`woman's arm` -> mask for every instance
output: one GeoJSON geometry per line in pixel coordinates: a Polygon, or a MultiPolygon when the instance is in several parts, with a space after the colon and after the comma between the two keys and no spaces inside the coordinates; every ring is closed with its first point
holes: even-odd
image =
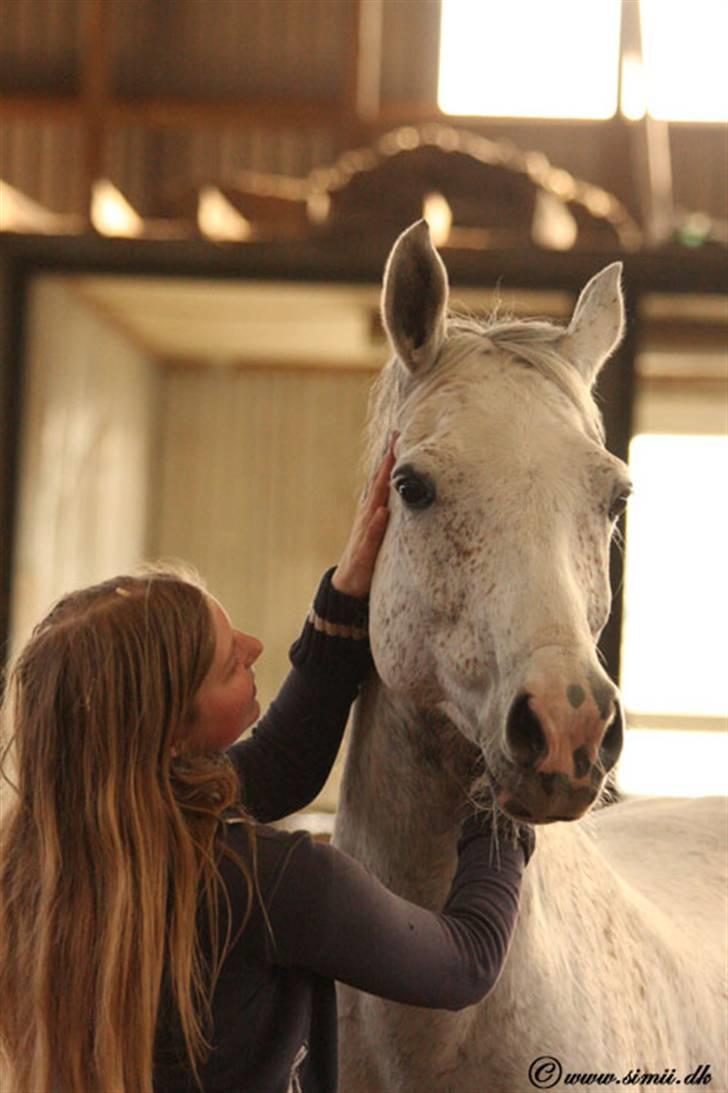
{"type": "Polygon", "coordinates": [[[332,586],[333,569],[324,576],[300,637],[291,648],[292,669],[278,695],[250,735],[232,747],[227,753],[237,769],[241,780],[244,805],[259,822],[270,822],[304,807],[317,795],[326,780],[339,748],[351,705],[372,665],[367,631],[367,601],[355,599],[338,591],[332,586]]]}
{"type": "Polygon", "coordinates": [[[475,822],[466,824],[458,846],[458,868],[443,912],[430,912],[393,894],[354,860],[334,848],[302,838],[293,849],[269,897],[267,909],[275,943],[271,960],[285,966],[298,966],[394,1001],[432,1008],[458,1009],[476,1003],[492,989],[504,965],[517,916],[522,870],[534,847],[532,830],[526,828],[518,844],[505,843],[493,854],[492,833],[475,822]]]}

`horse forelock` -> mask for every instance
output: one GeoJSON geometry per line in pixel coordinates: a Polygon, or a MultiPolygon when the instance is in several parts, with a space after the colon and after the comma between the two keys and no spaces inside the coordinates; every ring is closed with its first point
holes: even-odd
{"type": "Polygon", "coordinates": [[[603,447],[605,436],[601,415],[588,387],[573,364],[560,351],[559,344],[565,333],[564,328],[545,320],[523,320],[492,317],[486,320],[452,313],[448,318],[447,337],[437,361],[424,378],[413,378],[395,356],[386,365],[372,388],[367,419],[367,439],[364,460],[367,471],[371,471],[381,457],[388,436],[396,426],[402,410],[410,400],[418,402],[441,391],[455,380],[464,363],[488,352],[500,351],[528,365],[553,384],[578,411],[586,434],[603,447]]]}
{"type": "Polygon", "coordinates": [[[601,415],[589,389],[574,365],[562,354],[559,344],[566,333],[564,328],[544,320],[497,320],[485,328],[484,333],[495,347],[509,352],[532,367],[549,380],[564,394],[580,413],[587,435],[600,444],[604,445],[605,435],[601,415]]]}

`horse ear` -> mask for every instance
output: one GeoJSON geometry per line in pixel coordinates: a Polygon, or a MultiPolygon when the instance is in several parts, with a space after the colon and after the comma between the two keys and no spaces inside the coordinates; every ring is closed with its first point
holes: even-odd
{"type": "Polygon", "coordinates": [[[602,366],[621,340],[624,329],[624,304],[620,281],[623,263],[615,262],[605,268],[591,279],[580,294],[572,318],[561,343],[564,354],[570,359],[589,386],[593,384],[602,366]]]}
{"type": "Polygon", "coordinates": [[[445,267],[431,242],[429,228],[425,220],[420,220],[403,232],[393,246],[385,268],[382,296],[382,318],[393,350],[412,373],[419,373],[427,370],[436,358],[445,337],[445,324],[448,295],[448,281],[445,267]]]}

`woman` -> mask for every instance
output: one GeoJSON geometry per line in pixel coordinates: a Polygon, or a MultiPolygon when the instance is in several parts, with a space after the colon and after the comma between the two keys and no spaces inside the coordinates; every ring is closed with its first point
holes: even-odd
{"type": "Polygon", "coordinates": [[[351,703],[371,665],[366,634],[366,602],[376,555],[386,528],[389,478],[394,458],[391,446],[360,508],[340,565],[324,577],[301,635],[291,650],[292,670],[280,693],[251,736],[233,743],[259,717],[252,666],[263,648],[257,640],[232,628],[223,608],[194,582],[162,570],[113,580],[64,598],[37,627],[9,677],[7,718],[14,738],[14,799],[0,839],[0,1052],[7,1088],[16,1093],[174,1093],[185,1091],[270,1093],[336,1089],[335,978],[400,1002],[458,1009],[484,996],[499,975],[515,920],[521,874],[533,843],[527,833],[516,846],[502,846],[498,866],[490,865],[490,832],[474,817],[465,822],[451,895],[442,914],[429,913],[393,895],[349,857],[300,833],[289,834],[264,826],[308,803],[320,789],[335,757],[351,703]]]}

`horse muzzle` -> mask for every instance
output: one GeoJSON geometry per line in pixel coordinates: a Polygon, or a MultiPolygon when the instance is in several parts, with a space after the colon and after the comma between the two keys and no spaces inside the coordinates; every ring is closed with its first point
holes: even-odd
{"type": "Polygon", "coordinates": [[[586,675],[560,672],[557,678],[526,680],[526,686],[511,703],[506,722],[506,752],[508,760],[495,791],[500,808],[515,819],[536,823],[576,819],[589,809],[599,795],[607,775],[618,759],[623,744],[623,717],[617,690],[602,672],[591,671],[586,675]]]}

